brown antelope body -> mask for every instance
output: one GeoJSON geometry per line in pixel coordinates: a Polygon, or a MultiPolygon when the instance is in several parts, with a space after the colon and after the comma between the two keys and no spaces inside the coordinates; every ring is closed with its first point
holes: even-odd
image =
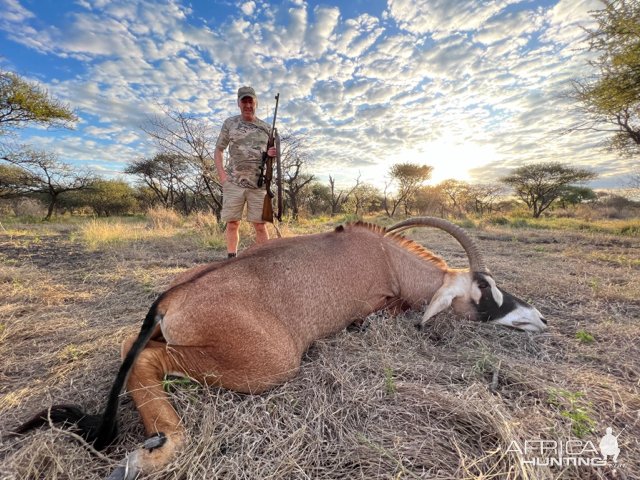
{"type": "MultiPolygon", "coordinates": [[[[74,406],[55,406],[49,414],[54,421],[75,422],[86,438],[99,449],[112,442],[116,435],[116,417],[119,395],[125,380],[149,436],[143,447],[128,456],[126,464],[113,472],[110,479],[133,479],[138,473],[160,470],[180,451],[186,439],[180,420],[161,385],[165,374],[184,375],[203,383],[246,393],[260,393],[296,376],[303,354],[314,340],[330,335],[384,307],[402,304],[417,308],[429,303],[421,323],[451,305],[459,313],[474,319],[495,321],[528,330],[543,330],[545,321],[534,308],[497,288],[472,241],[459,228],[441,220],[424,217],[403,222],[387,230],[368,224],[351,224],[328,233],[274,240],[250,249],[237,258],[195,268],[180,275],[153,305],[143,324],[140,334],[122,342],[123,361],[103,415],[88,416],[74,406]],[[470,258],[471,270],[450,270],[443,260],[415,243],[393,233],[418,225],[429,225],[445,229],[460,241],[470,258]]],[[[42,412],[19,428],[19,434],[43,424],[47,414],[42,412]]]]}

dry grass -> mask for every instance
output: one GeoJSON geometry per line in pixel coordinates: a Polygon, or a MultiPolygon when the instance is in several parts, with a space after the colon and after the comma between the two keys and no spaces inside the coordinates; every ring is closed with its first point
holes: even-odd
{"type": "Polygon", "coordinates": [[[184,222],[183,217],[174,210],[162,207],[153,207],[146,211],[146,217],[151,227],[160,230],[172,230],[181,226],[184,222]]]}
{"type": "Polygon", "coordinates": [[[104,245],[123,244],[128,244],[138,242],[145,240],[154,240],[160,238],[170,238],[176,235],[177,228],[167,223],[163,223],[155,221],[147,223],[131,221],[124,222],[119,220],[111,221],[104,219],[94,219],[82,225],[81,225],[78,233],[85,244],[91,249],[96,249],[104,245]]]}
{"type": "MultiPolygon", "coordinates": [[[[330,479],[419,478],[458,479],[571,479],[640,478],[640,397],[638,393],[640,377],[640,300],[640,240],[594,234],[490,227],[475,233],[501,286],[534,303],[550,321],[549,333],[534,335],[464,321],[447,312],[437,317],[423,333],[410,326],[416,312],[392,319],[380,314],[370,316],[366,331],[345,331],[317,342],[305,356],[300,374],[287,384],[260,396],[240,395],[224,390],[170,381],[166,383],[190,435],[190,445],[164,474],[146,478],[330,479]],[[578,432],[596,445],[608,425],[619,435],[621,468],[568,467],[564,469],[532,466],[520,462],[529,458],[505,451],[513,440],[577,438],[578,432]]],[[[213,250],[201,239],[221,234],[215,221],[192,218],[166,235],[156,228],[146,237],[135,237],[123,242],[97,242],[91,250],[80,225],[50,226],[46,233],[19,226],[20,236],[0,232],[0,410],[2,435],[36,410],[55,403],[79,403],[94,413],[101,409],[118,365],[120,340],[135,331],[153,299],[178,271],[223,256],[223,250],[213,250]]],[[[139,446],[144,435],[136,413],[126,394],[120,412],[122,435],[118,443],[100,457],[65,431],[44,430],[0,444],[0,478],[103,479],[127,452],[139,446]]],[[[414,236],[455,266],[465,266],[464,256],[454,242],[441,232],[421,231],[414,236]]],[[[245,245],[250,241],[250,230],[244,230],[245,245]]],[[[294,234],[294,226],[286,226],[285,234],[294,234]]],[[[320,228],[310,223],[304,230],[320,228]]]]}

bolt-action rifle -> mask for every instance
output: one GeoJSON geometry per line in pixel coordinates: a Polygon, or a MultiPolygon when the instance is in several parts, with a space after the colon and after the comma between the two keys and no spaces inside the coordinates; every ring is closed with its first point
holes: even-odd
{"type": "Polygon", "coordinates": [[[272,200],[275,196],[271,189],[273,177],[273,160],[276,159],[277,179],[276,178],[278,199],[277,197],[277,203],[278,211],[276,217],[280,222],[283,208],[282,193],[282,183],[280,149],[280,138],[275,127],[279,98],[279,92],[275,97],[276,102],[272,125],[267,144],[267,150],[262,155],[259,178],[257,183],[258,187],[266,186],[266,193],[263,205],[262,217],[263,221],[273,223],[274,214],[272,200]],[[272,146],[276,146],[276,157],[272,157],[268,156],[267,152],[272,146]]]}

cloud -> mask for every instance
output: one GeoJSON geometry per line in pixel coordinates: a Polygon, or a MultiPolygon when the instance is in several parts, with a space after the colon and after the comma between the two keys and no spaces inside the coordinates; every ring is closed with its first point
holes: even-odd
{"type": "Polygon", "coordinates": [[[330,38],[337,25],[340,13],[338,8],[316,7],[314,13],[316,22],[312,25],[308,29],[305,41],[306,42],[307,50],[311,56],[317,57],[326,51],[330,43],[330,38]]]}
{"type": "Polygon", "coordinates": [[[544,13],[539,7],[534,10],[528,9],[515,12],[510,12],[497,15],[482,24],[473,34],[473,40],[488,45],[494,45],[498,43],[505,42],[511,43],[515,39],[521,37],[528,39],[541,28],[545,18],[544,13]]]}
{"type": "Polygon", "coordinates": [[[338,28],[333,46],[336,52],[347,57],[354,58],[360,58],[376,41],[384,33],[384,28],[381,27],[378,19],[368,14],[363,14],[353,19],[346,19],[343,25],[338,28]]]}
{"type": "Polygon", "coordinates": [[[559,0],[557,4],[548,11],[547,18],[549,24],[543,33],[542,39],[554,43],[558,43],[566,45],[571,45],[585,38],[585,34],[583,27],[589,28],[595,25],[594,19],[590,16],[590,12],[603,8],[603,3],[599,0],[559,0]]]}
{"type": "MultiPolygon", "coordinates": [[[[36,3],[28,11],[15,0],[0,0],[8,14],[1,17],[0,28],[8,40],[55,58],[61,67],[80,65],[79,69],[59,80],[48,79],[46,85],[52,93],[76,107],[81,118],[77,131],[60,134],[60,141],[48,143],[73,160],[111,167],[149,151],[140,127],[150,115],[160,114],[159,103],[218,122],[238,112],[234,93],[240,84],[253,84],[260,98],[258,113],[263,118],[271,117],[275,92],[281,92],[279,116],[281,127],[307,136],[314,174],[323,179],[330,174],[347,182],[361,174],[382,186],[389,164],[401,159],[434,164],[440,172],[451,166],[461,171],[470,168],[470,178],[481,179],[529,162],[567,158],[579,165],[593,165],[611,178],[618,178],[628,165],[598,150],[602,135],[558,135],[571,121],[568,99],[562,97],[571,80],[588,68],[579,40],[585,36],[580,27],[591,23],[589,10],[600,5],[597,0],[561,0],[550,7],[527,0],[468,1],[438,0],[390,0],[384,15],[362,13],[348,16],[345,9],[327,6],[311,7],[303,0],[268,5],[262,1],[227,2],[231,13],[219,18],[206,18],[197,8],[179,0],[80,0],[49,23],[38,17],[36,3]]],[[[44,143],[49,137],[38,134],[34,141],[44,143]]]]}
{"type": "Polygon", "coordinates": [[[388,15],[396,21],[401,28],[416,34],[422,34],[431,33],[435,36],[446,36],[455,32],[477,30],[489,19],[511,4],[518,3],[522,0],[497,0],[485,2],[475,1],[425,0],[388,0],[388,15]]]}
{"type": "Polygon", "coordinates": [[[252,16],[255,11],[256,7],[256,5],[254,1],[247,1],[249,2],[244,2],[240,7],[240,8],[244,15],[248,16],[252,16]]]}
{"type": "Polygon", "coordinates": [[[3,22],[12,23],[19,23],[35,17],[34,13],[25,8],[16,0],[0,0],[0,6],[3,12],[3,22]]]}

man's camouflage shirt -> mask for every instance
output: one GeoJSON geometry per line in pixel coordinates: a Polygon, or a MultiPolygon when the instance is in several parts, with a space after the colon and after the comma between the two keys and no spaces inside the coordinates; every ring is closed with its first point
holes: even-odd
{"type": "Polygon", "coordinates": [[[257,118],[252,122],[243,121],[241,114],[225,120],[216,143],[216,148],[223,150],[229,147],[228,163],[225,169],[229,180],[236,185],[247,188],[258,188],[257,184],[262,158],[262,152],[266,150],[269,135],[270,127],[266,122],[257,118]]]}

